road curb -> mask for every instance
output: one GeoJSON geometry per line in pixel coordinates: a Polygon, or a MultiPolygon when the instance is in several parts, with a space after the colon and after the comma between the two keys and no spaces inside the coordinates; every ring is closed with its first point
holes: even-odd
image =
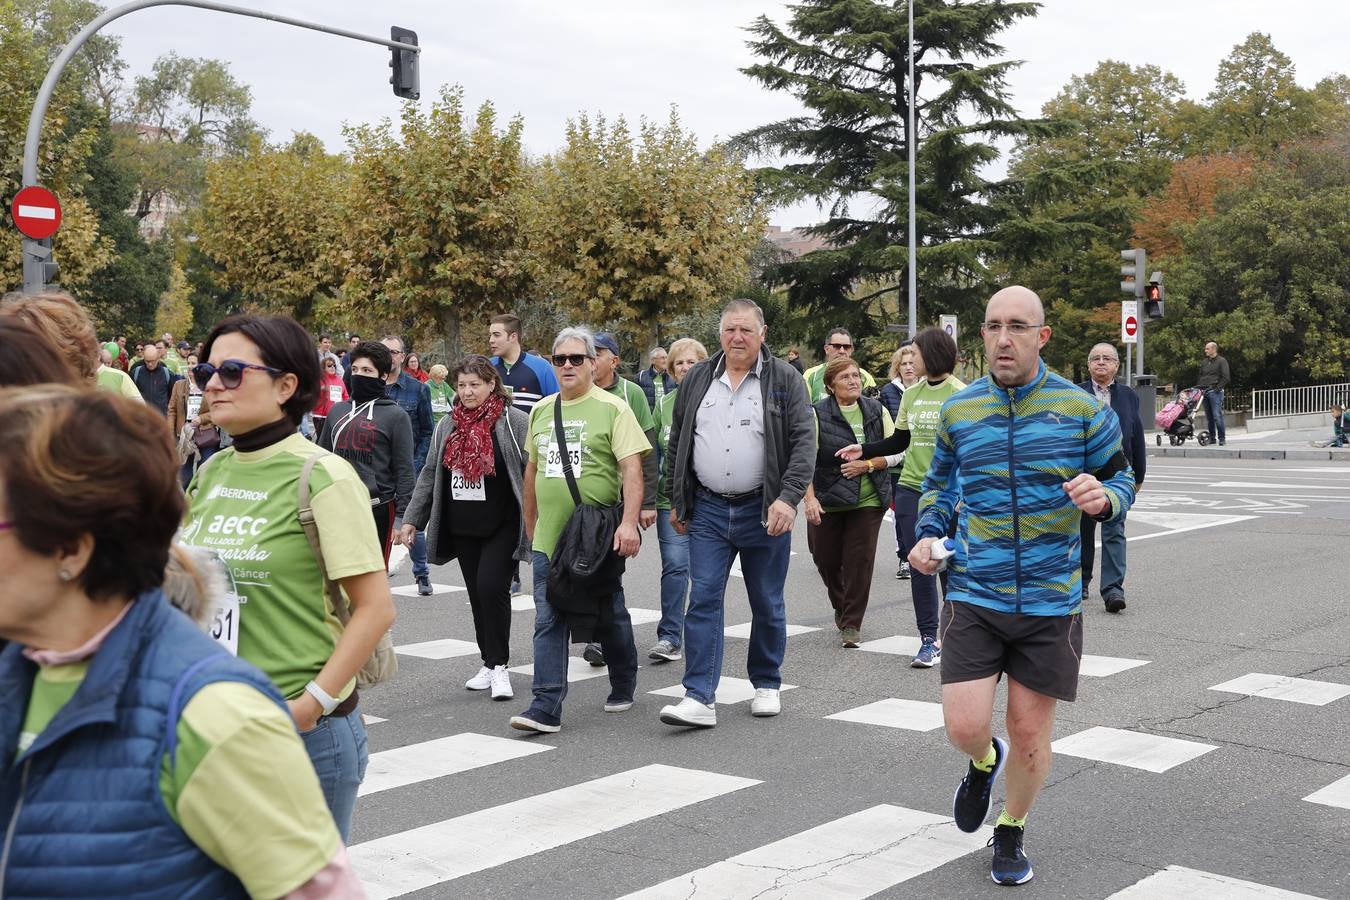
{"type": "Polygon", "coordinates": [[[1350,450],[1313,448],[1296,449],[1189,447],[1163,447],[1149,446],[1146,451],[1150,457],[1163,457],[1205,459],[1266,460],[1330,461],[1350,463],[1350,450]]]}

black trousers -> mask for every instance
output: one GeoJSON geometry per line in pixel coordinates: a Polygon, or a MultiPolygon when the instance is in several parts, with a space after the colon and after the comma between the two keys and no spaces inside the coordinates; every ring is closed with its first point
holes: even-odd
{"type": "Polygon", "coordinates": [[[380,544],[386,568],[387,568],[391,551],[396,508],[396,504],[393,500],[385,503],[373,505],[371,509],[377,538],[380,544]]]}
{"type": "Polygon", "coordinates": [[[494,533],[485,537],[452,536],[453,545],[466,585],[474,621],[476,639],[485,666],[492,667],[508,664],[509,658],[509,639],[511,619],[510,585],[515,569],[513,554],[519,541],[519,520],[513,517],[494,533]]]}

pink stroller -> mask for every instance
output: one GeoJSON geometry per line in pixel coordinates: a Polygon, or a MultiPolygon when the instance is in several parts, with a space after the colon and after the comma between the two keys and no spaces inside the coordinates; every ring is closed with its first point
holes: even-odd
{"type": "MultiPolygon", "coordinates": [[[[1207,392],[1206,388],[1197,386],[1180,391],[1175,399],[1167,404],[1155,416],[1155,423],[1168,437],[1171,446],[1183,445],[1188,438],[1195,437],[1203,447],[1209,440],[1208,434],[1204,432],[1195,433],[1193,417],[1207,392]]],[[[1162,433],[1155,438],[1159,446],[1162,442],[1162,433]]]]}

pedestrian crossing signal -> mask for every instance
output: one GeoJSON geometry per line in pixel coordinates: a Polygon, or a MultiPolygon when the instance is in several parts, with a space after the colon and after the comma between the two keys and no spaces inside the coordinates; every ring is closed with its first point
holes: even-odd
{"type": "Polygon", "coordinates": [[[1165,293],[1162,281],[1162,272],[1154,272],[1152,280],[1146,285],[1144,300],[1144,314],[1149,319],[1159,319],[1164,317],[1164,307],[1165,293]]]}

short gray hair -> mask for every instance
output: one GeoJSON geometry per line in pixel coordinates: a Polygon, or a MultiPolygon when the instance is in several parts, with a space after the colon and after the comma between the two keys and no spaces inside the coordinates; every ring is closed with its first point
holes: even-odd
{"type": "Polygon", "coordinates": [[[1099,347],[1111,349],[1117,362],[1120,361],[1119,353],[1116,347],[1111,342],[1098,342],[1091,347],[1089,353],[1090,358],[1099,347]]]}
{"type": "Polygon", "coordinates": [[[749,311],[753,312],[761,328],[767,327],[763,311],[757,303],[747,298],[737,298],[728,302],[721,313],[721,320],[730,314],[749,311]]]}
{"type": "Polygon", "coordinates": [[[597,355],[594,334],[590,329],[578,326],[563,328],[555,338],[551,350],[556,353],[558,348],[562,343],[574,340],[583,343],[587,357],[594,359],[597,355]]]}

